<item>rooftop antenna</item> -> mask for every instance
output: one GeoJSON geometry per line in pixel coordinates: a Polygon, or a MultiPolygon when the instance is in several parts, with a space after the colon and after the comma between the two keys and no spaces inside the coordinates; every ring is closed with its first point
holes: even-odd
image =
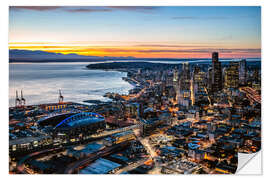
{"type": "Polygon", "coordinates": [[[59,90],[59,96],[58,101],[59,99],[59,104],[63,103],[64,96],[63,98],[60,88],[59,90]]]}
{"type": "Polygon", "coordinates": [[[16,93],[15,106],[17,107],[21,105],[21,101],[18,96],[18,91],[16,89],[16,93]]]}
{"type": "Polygon", "coordinates": [[[21,89],[21,105],[25,105],[26,101],[24,97],[23,98],[23,93],[21,89]]]}

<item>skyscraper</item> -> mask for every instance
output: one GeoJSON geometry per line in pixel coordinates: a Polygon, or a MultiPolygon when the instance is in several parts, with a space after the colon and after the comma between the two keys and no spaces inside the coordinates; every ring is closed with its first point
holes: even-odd
{"type": "Polygon", "coordinates": [[[190,71],[188,62],[186,62],[182,64],[182,71],[179,84],[180,84],[180,88],[181,92],[183,90],[190,90],[190,71]]]}
{"type": "Polygon", "coordinates": [[[184,62],[182,65],[182,71],[179,80],[179,91],[177,96],[178,96],[177,100],[179,105],[182,106],[187,107],[191,104],[190,95],[190,84],[191,86],[190,79],[190,70],[188,62],[184,62]]]}
{"type": "Polygon", "coordinates": [[[219,52],[213,52],[212,55],[212,73],[211,82],[212,80],[211,85],[211,91],[214,92],[220,91],[222,88],[222,73],[221,62],[219,62],[218,53],[219,52]]]}
{"type": "Polygon", "coordinates": [[[212,68],[211,66],[208,70],[207,75],[207,81],[208,79],[207,84],[208,91],[211,91],[212,89],[212,68]]]}
{"type": "Polygon", "coordinates": [[[242,59],[239,64],[239,84],[243,86],[244,85],[246,85],[247,81],[247,66],[246,59],[242,59]]]}
{"type": "Polygon", "coordinates": [[[238,88],[239,86],[239,62],[230,62],[229,67],[226,69],[225,74],[225,87],[228,88],[238,88]]]}
{"type": "Polygon", "coordinates": [[[201,71],[199,67],[195,67],[193,73],[193,78],[192,78],[194,82],[194,84],[198,85],[197,86],[197,90],[199,90],[199,92],[202,88],[203,90],[206,85],[206,73],[202,71],[201,71]]]}
{"type": "Polygon", "coordinates": [[[178,81],[178,69],[176,67],[173,71],[173,81],[176,82],[178,81]]]}
{"type": "Polygon", "coordinates": [[[175,89],[176,94],[175,99],[177,103],[179,100],[180,95],[179,82],[179,73],[177,72],[179,72],[176,66],[175,69],[173,71],[173,85],[175,89]]]}

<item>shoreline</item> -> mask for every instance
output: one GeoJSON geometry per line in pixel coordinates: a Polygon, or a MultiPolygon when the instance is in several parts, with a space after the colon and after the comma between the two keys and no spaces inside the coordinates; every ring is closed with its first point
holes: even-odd
{"type": "MultiPolygon", "coordinates": [[[[109,73],[111,72],[119,74],[114,76],[117,77],[116,83],[118,83],[115,88],[111,89],[109,89],[105,86],[101,89],[97,89],[98,92],[92,92],[92,88],[87,86],[86,90],[90,92],[89,93],[85,95],[81,95],[82,98],[73,98],[72,95],[76,92],[70,92],[66,98],[66,102],[83,103],[86,101],[98,102],[98,101],[106,103],[107,103],[113,100],[112,99],[104,96],[106,93],[111,92],[120,94],[124,95],[128,95],[130,90],[134,89],[135,86],[130,83],[129,82],[124,80],[123,78],[127,77],[127,71],[119,69],[115,69],[107,70],[96,69],[96,71],[100,71],[101,72],[101,76],[103,76],[102,73],[109,73]]],[[[52,98],[47,99],[43,99],[41,93],[37,95],[41,97],[42,98],[36,99],[38,98],[32,98],[32,96],[28,94],[28,97],[26,94],[26,98],[31,99],[33,99],[27,103],[26,106],[34,106],[38,105],[43,104],[57,103],[57,100],[52,98]]],[[[15,107],[14,98],[13,96],[9,96],[9,102],[8,106],[9,108],[13,108],[15,107]]],[[[85,66],[89,64],[87,63],[83,63],[80,65],[84,68],[78,71],[82,72],[86,70],[90,70],[85,66]]],[[[91,83],[92,81],[91,76],[92,75],[88,76],[87,81],[91,83]]],[[[27,66],[28,63],[18,63],[27,66]]],[[[32,87],[25,88],[29,90],[32,89],[30,88],[32,87]]],[[[77,66],[77,62],[76,64],[73,66],[77,66]]],[[[49,94],[47,95],[51,97],[49,92],[49,94]]],[[[21,84],[24,83],[22,80],[21,84]]],[[[102,82],[104,81],[101,82],[106,83],[106,81],[102,82]]],[[[17,64],[16,62],[14,65],[17,64]]]]}

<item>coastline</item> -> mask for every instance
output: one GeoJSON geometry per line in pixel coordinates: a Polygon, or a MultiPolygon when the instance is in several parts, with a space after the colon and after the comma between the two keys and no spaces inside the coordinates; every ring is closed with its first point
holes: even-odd
{"type": "Polygon", "coordinates": [[[28,64],[10,64],[9,68],[12,73],[10,78],[9,95],[9,107],[15,106],[15,94],[16,90],[20,91],[23,90],[23,94],[27,101],[27,105],[31,105],[51,103],[57,102],[58,90],[53,89],[61,89],[65,98],[65,101],[81,103],[86,100],[91,100],[112,101],[108,98],[104,98],[105,92],[113,92],[127,95],[130,89],[135,88],[131,84],[123,81],[122,77],[127,77],[127,71],[105,70],[98,70],[90,72],[89,69],[85,68],[88,63],[78,63],[73,64],[69,63],[67,65],[63,64],[64,65],[51,63],[47,65],[44,63],[38,65],[34,64],[32,65],[28,64]],[[43,88],[39,90],[33,95],[33,91],[42,86],[43,88]],[[47,75],[48,71],[56,74],[54,75],[47,75]],[[60,83],[55,86],[55,82],[59,82],[60,83]],[[27,72],[27,76],[23,75],[27,72]],[[30,73],[27,71],[31,69],[30,73]],[[42,81],[39,79],[42,78],[42,81]],[[76,85],[76,88],[73,86],[76,85]]]}

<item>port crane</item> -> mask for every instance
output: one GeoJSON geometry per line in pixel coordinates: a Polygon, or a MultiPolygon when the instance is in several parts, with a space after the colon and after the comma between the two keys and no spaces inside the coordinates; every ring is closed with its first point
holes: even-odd
{"type": "Polygon", "coordinates": [[[17,107],[21,105],[21,100],[18,96],[18,91],[16,89],[16,93],[15,106],[17,107]]]}
{"type": "Polygon", "coordinates": [[[23,98],[23,93],[21,89],[21,104],[23,107],[26,103],[26,101],[24,97],[23,98]]]}
{"type": "Polygon", "coordinates": [[[60,88],[59,90],[59,96],[58,101],[59,99],[59,104],[62,104],[64,99],[64,98],[62,94],[60,88]]]}

